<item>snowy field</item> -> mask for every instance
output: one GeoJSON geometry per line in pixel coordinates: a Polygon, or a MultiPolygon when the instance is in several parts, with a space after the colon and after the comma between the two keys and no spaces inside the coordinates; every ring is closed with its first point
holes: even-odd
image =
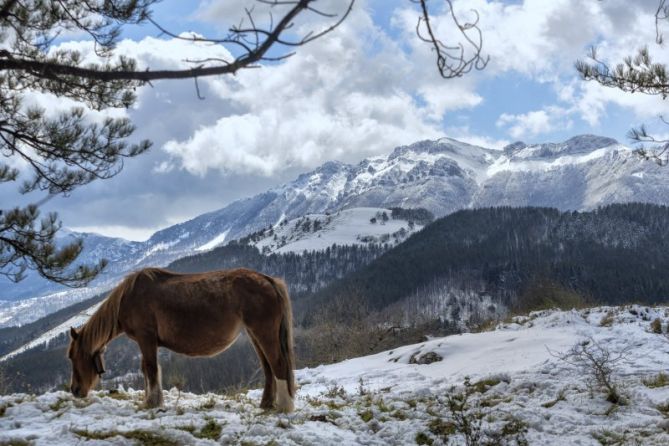
{"type": "Polygon", "coordinates": [[[123,389],[113,393],[101,390],[84,400],[75,400],[66,392],[54,392],[38,396],[17,394],[0,397],[0,444],[62,445],[67,444],[143,444],[344,445],[465,444],[465,435],[481,444],[580,445],[669,445],[669,343],[666,336],[669,308],[627,307],[567,311],[546,311],[515,319],[487,332],[446,337],[332,365],[297,371],[298,393],[295,413],[286,416],[259,410],[260,390],[253,390],[233,396],[180,394],[175,388],[165,392],[165,411],[141,409],[142,391],[123,389]],[[586,339],[585,348],[596,356],[603,351],[612,357],[610,381],[619,393],[619,404],[607,402],[607,393],[591,378],[590,371],[572,357],[568,363],[557,356],[586,339]]]}
{"type": "Polygon", "coordinates": [[[276,225],[271,234],[253,243],[261,252],[270,253],[301,253],[305,251],[322,251],[333,245],[366,245],[370,243],[382,244],[387,243],[393,245],[406,239],[409,235],[422,229],[422,225],[409,226],[406,220],[390,218],[384,222],[381,217],[385,213],[389,218],[393,211],[383,208],[360,207],[342,210],[330,215],[322,214],[308,214],[303,217],[291,220],[283,225],[276,225]],[[321,227],[317,230],[302,230],[299,226],[308,218],[312,223],[317,221],[321,227]],[[404,231],[402,237],[392,237],[400,231],[404,231]],[[379,220],[372,224],[371,219],[379,220]]]}

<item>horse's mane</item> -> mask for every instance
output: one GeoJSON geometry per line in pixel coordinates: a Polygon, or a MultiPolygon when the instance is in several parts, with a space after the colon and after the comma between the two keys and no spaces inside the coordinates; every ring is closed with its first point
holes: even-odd
{"type": "Polygon", "coordinates": [[[119,334],[118,317],[120,305],[123,298],[134,290],[137,280],[141,277],[145,277],[151,281],[155,281],[158,277],[167,277],[176,275],[178,274],[161,268],[146,268],[130,274],[115,288],[111,292],[107,298],[103,301],[97,310],[83,327],[80,332],[82,344],[92,352],[97,351],[119,334]]]}

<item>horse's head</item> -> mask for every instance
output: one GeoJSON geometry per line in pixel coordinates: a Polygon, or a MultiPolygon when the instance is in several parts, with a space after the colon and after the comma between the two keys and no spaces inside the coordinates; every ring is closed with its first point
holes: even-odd
{"type": "Polygon", "coordinates": [[[105,372],[102,355],[104,354],[102,350],[91,352],[82,346],[80,333],[75,329],[71,327],[70,334],[71,339],[68,351],[68,357],[72,363],[72,373],[70,390],[75,397],[86,397],[91,389],[97,385],[101,375],[105,372]]]}

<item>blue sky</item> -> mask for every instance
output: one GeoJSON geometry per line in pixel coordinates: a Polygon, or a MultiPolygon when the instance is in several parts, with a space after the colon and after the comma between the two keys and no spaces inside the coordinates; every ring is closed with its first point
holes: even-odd
{"type": "MultiPolygon", "coordinates": [[[[65,227],[142,240],[158,229],[222,207],[231,201],[261,192],[331,159],[354,163],[368,156],[389,153],[397,145],[446,136],[497,149],[516,140],[531,142],[562,141],[576,134],[593,133],[613,137],[626,144],[626,131],[641,123],[657,123],[667,104],[660,98],[631,95],[581,81],[573,67],[574,60],[586,57],[588,46],[597,44],[605,58],[616,62],[644,44],[650,44],[652,54],[666,58],[666,50],[654,44],[653,14],[658,0],[521,0],[517,1],[455,0],[455,10],[462,21],[472,17],[471,8],[479,12],[485,52],[492,59],[486,69],[453,81],[439,78],[430,48],[417,39],[414,32],[418,11],[410,0],[358,0],[352,16],[334,32],[306,46],[290,59],[230,76],[202,79],[199,84],[205,100],[197,99],[192,81],[162,81],[140,90],[137,106],[125,113],[137,124],[136,138],[150,138],[155,144],[150,153],[127,162],[124,171],[114,179],[97,182],[75,191],[70,197],[53,199],[46,208],[60,211],[65,227]]],[[[197,2],[165,0],[154,7],[154,18],[172,32],[195,32],[208,36],[222,36],[229,23],[235,23],[252,0],[208,0],[197,2]]],[[[137,58],[140,67],[162,68],[189,67],[184,59],[229,56],[226,48],[191,44],[161,36],[151,25],[126,29],[116,53],[137,58]]],[[[433,23],[439,35],[451,42],[453,26],[441,7],[434,10],[433,23]]],[[[58,43],[91,55],[91,45],[82,34],[60,39],[58,43]]],[[[295,33],[325,26],[323,17],[306,16],[296,22],[295,33]]],[[[319,0],[324,10],[342,12],[341,0],[319,0]]],[[[258,3],[255,16],[262,17],[266,10],[258,3]]],[[[432,0],[434,6],[446,3],[432,0]]]]}

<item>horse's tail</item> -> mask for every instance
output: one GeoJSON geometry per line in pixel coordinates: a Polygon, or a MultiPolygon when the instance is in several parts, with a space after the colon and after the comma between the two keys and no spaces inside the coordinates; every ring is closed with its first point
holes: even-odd
{"type": "Polygon", "coordinates": [[[293,323],[292,318],[292,308],[286,284],[283,280],[273,277],[267,276],[275,289],[280,299],[282,315],[279,331],[280,351],[282,362],[286,365],[287,389],[292,399],[295,393],[294,370],[294,352],[292,327],[293,323]]]}

